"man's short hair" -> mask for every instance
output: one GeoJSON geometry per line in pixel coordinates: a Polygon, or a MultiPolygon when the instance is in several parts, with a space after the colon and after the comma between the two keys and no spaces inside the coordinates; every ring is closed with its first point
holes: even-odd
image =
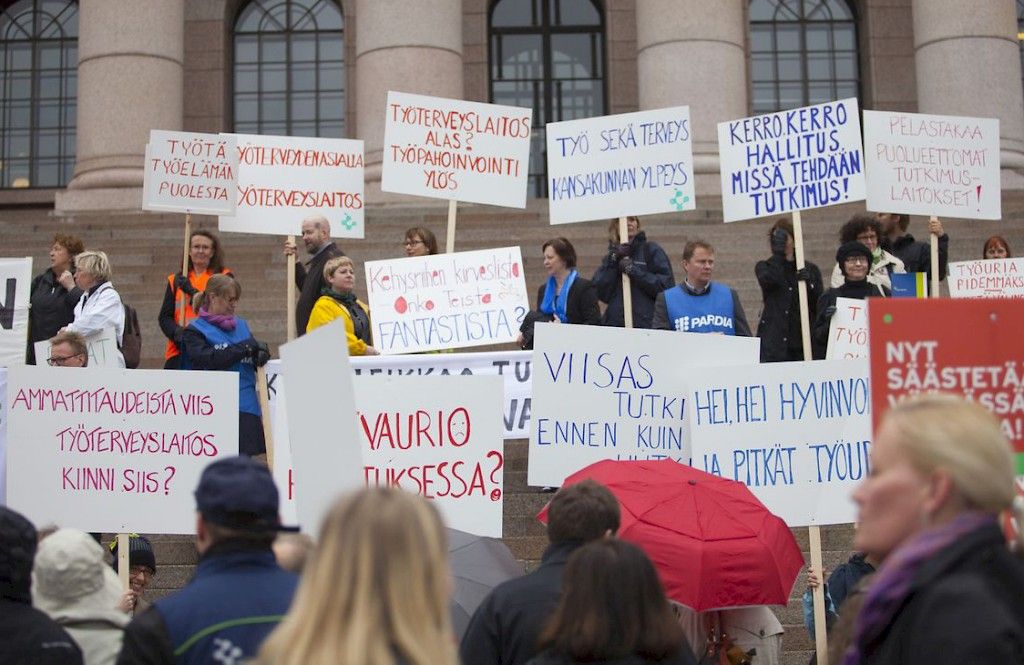
{"type": "Polygon", "coordinates": [[[327,232],[330,236],[331,229],[329,220],[325,217],[321,215],[314,215],[304,219],[302,223],[311,223],[315,229],[327,232]]]}
{"type": "Polygon", "coordinates": [[[587,542],[605,536],[609,531],[613,533],[618,531],[620,523],[620,509],[618,501],[608,488],[600,483],[591,479],[587,479],[578,483],[559,489],[551,501],[548,510],[548,524],[547,531],[549,541],[554,544],[569,542],[587,542]]]}
{"type": "Polygon", "coordinates": [[[713,246],[708,242],[701,240],[694,240],[686,243],[684,247],[682,258],[683,261],[689,261],[692,257],[696,250],[696,249],[701,248],[705,249],[708,253],[713,254],[715,253],[713,246]]]}
{"type": "Polygon", "coordinates": [[[62,344],[68,344],[75,355],[83,355],[87,365],[89,360],[87,342],[82,334],[72,331],[64,331],[58,333],[49,340],[51,347],[62,344]]]}

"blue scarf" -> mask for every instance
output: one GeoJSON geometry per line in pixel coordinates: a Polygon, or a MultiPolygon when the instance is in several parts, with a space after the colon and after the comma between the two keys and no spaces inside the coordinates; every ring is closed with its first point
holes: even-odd
{"type": "Polygon", "coordinates": [[[561,322],[566,323],[566,303],[569,291],[578,275],[578,271],[574,269],[570,271],[563,284],[560,298],[556,296],[556,282],[554,276],[549,277],[547,281],[543,298],[540,309],[544,314],[554,314],[561,322]]]}

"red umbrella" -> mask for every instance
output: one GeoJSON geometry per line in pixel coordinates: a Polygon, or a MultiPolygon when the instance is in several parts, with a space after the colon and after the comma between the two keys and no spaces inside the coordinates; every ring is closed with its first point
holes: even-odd
{"type": "MultiPolygon", "coordinates": [[[[774,515],[741,483],[723,478],[666,459],[657,461],[601,461],[584,468],[565,479],[565,486],[590,478],[606,485],[619,500],[623,516],[618,537],[641,546],[656,566],[668,597],[697,611],[728,607],[787,603],[795,580],[804,563],[799,547],[785,522],[774,515]]],[[[546,506],[537,516],[546,523],[546,506]]]]}

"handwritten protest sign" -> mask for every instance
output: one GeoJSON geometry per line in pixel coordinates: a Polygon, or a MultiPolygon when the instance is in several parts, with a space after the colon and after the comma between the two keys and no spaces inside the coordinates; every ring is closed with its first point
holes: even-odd
{"type": "Polygon", "coordinates": [[[211,134],[152,130],[146,147],[143,190],[143,210],[188,212],[216,215],[234,215],[236,200],[235,192],[239,164],[234,136],[211,134]]]}
{"type": "Polygon", "coordinates": [[[6,462],[7,454],[7,373],[6,368],[0,368],[0,505],[7,505],[6,474],[7,464],[6,462]]]}
{"type": "MultiPolygon", "coordinates": [[[[355,415],[354,392],[343,323],[337,320],[280,347],[282,370],[286,381],[289,376],[296,378],[290,382],[290,399],[286,399],[288,436],[293,473],[288,485],[289,491],[294,493],[299,525],[306,534],[316,534],[323,518],[339,493],[362,486],[363,478],[355,415]]],[[[276,469],[282,462],[275,457],[274,464],[276,469]]]]}
{"type": "Polygon", "coordinates": [[[867,174],[867,208],[872,211],[982,219],[1001,219],[1000,144],[999,119],[992,119],[864,110],[865,163],[867,174]]]}
{"type": "Polygon", "coordinates": [[[0,366],[20,365],[25,363],[30,299],[30,289],[32,277],[32,258],[0,258],[0,366]]]}
{"type": "Polygon", "coordinates": [[[532,117],[532,109],[418,95],[389,91],[387,103],[381,185],[383,191],[520,208],[525,207],[532,117]]]}
{"type": "Polygon", "coordinates": [[[671,108],[553,123],[546,125],[547,159],[549,179],[549,207],[551,223],[558,224],[632,215],[661,213],[695,209],[692,148],[689,106],[671,108]]]}
{"type": "Polygon", "coordinates": [[[364,238],[364,170],[363,141],[314,137],[301,137],[222,134],[236,139],[238,159],[237,207],[233,216],[220,216],[218,229],[225,231],[285,235],[297,234],[302,218],[322,214],[330,223],[332,237],[364,238]]]}
{"type": "Polygon", "coordinates": [[[1015,449],[1018,475],[1024,475],[1024,361],[1021,354],[1020,331],[1024,329],[1024,303],[1014,299],[935,299],[925,300],[903,299],[873,299],[868,310],[870,335],[872,409],[876,424],[888,407],[909,396],[932,392],[942,392],[960,394],[990,409],[1001,421],[1003,430],[1015,449]]]}
{"type": "Polygon", "coordinates": [[[374,346],[383,354],[403,353],[484,345],[515,341],[523,317],[529,308],[519,246],[503,248],[370,262],[365,263],[367,289],[372,320],[374,346]]]}
{"type": "Polygon", "coordinates": [[[861,200],[866,197],[857,99],[850,98],[812,106],[725,122],[718,125],[718,134],[724,221],[729,222],[861,200]]]}
{"type": "Polygon", "coordinates": [[[868,475],[871,432],[868,362],[863,359],[728,366],[693,374],[688,407],[694,467],[743,483],[775,514],[783,518],[790,527],[855,522],[855,506],[848,496],[856,484],[868,475]]]}
{"type": "MultiPolygon", "coordinates": [[[[501,380],[496,376],[376,376],[356,376],[354,382],[359,451],[346,450],[346,464],[359,470],[366,486],[395,486],[430,498],[441,511],[448,526],[479,535],[497,537],[502,535],[503,477],[504,456],[500,428],[501,380]]],[[[297,518],[294,500],[297,485],[292,467],[291,445],[286,428],[275,423],[275,479],[282,494],[282,516],[285,520],[297,518]]],[[[286,418],[288,396],[283,377],[279,377],[277,418],[286,418]]]]}
{"type": "Polygon", "coordinates": [[[1024,297],[1024,258],[1010,258],[966,261],[950,263],[947,283],[951,298],[975,298],[1024,297]]]}
{"type": "Polygon", "coordinates": [[[57,524],[97,532],[194,533],[195,523],[193,493],[202,470],[213,460],[238,454],[238,376],[227,372],[168,372],[160,370],[66,369],[44,367],[9,367],[8,378],[7,503],[37,524],[57,524]]]}
{"type": "MultiPolygon", "coordinates": [[[[88,356],[88,367],[101,367],[120,368],[120,354],[117,345],[115,329],[108,328],[85,338],[88,356]]],[[[50,354],[50,340],[35,342],[34,347],[37,364],[43,364],[50,354]]]]}
{"type": "MultiPolygon", "coordinates": [[[[503,382],[503,399],[501,411],[501,422],[504,439],[528,438],[532,399],[532,380],[531,351],[500,351],[496,352],[485,352],[351,357],[350,364],[355,377],[368,376],[416,377],[421,376],[500,376],[503,382]]],[[[274,405],[278,395],[277,386],[280,375],[280,361],[274,359],[266,367],[272,415],[278,412],[274,405]]]]}
{"type": "Polygon", "coordinates": [[[758,338],[579,325],[537,324],[535,336],[532,417],[528,473],[529,485],[559,486],[568,475],[589,464],[604,459],[657,459],[670,458],[689,464],[691,455],[688,428],[687,379],[707,366],[758,363],[760,346],[758,338]]]}
{"type": "Polygon", "coordinates": [[[865,300],[839,297],[836,301],[836,311],[830,322],[826,359],[843,359],[864,358],[868,357],[868,349],[867,306],[865,300]]]}

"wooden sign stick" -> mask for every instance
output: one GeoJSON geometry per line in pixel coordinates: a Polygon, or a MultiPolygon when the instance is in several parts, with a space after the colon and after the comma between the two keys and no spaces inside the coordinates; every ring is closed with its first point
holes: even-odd
{"type": "MultiPolygon", "coordinates": [[[[296,287],[295,283],[296,269],[296,254],[287,255],[286,281],[287,280],[287,326],[286,335],[289,342],[296,338],[296,287]]],[[[286,240],[290,245],[295,245],[295,235],[289,235],[286,240]]]]}
{"type": "MultiPolygon", "coordinates": [[[[931,284],[929,285],[930,291],[930,297],[936,298],[940,297],[939,262],[939,257],[938,236],[933,233],[929,233],[930,237],[930,264],[931,284]]],[[[930,216],[930,221],[937,221],[937,216],[930,216]]]]}
{"type": "MultiPolygon", "coordinates": [[[[621,277],[623,293],[623,301],[624,323],[626,328],[633,328],[631,286],[630,277],[626,274],[622,272],[621,277]]],[[[628,234],[628,217],[619,217],[619,235],[620,243],[625,244],[629,243],[628,234]]]]}
{"type": "MultiPolygon", "coordinates": [[[[185,218],[185,224],[184,243],[182,265],[182,274],[188,280],[188,268],[190,247],[191,229],[191,213],[187,212],[185,218]]],[[[180,303],[178,303],[178,324],[183,327],[188,323],[186,319],[187,306],[189,295],[183,292],[183,297],[180,303]]]]}
{"type": "Polygon", "coordinates": [[[129,557],[130,549],[129,535],[126,533],[120,533],[116,535],[118,553],[117,568],[120,585],[123,591],[129,590],[129,577],[130,561],[129,557]]]}
{"type": "Polygon", "coordinates": [[[455,200],[449,200],[446,235],[446,253],[453,253],[455,244],[457,201],[455,200]]]}

